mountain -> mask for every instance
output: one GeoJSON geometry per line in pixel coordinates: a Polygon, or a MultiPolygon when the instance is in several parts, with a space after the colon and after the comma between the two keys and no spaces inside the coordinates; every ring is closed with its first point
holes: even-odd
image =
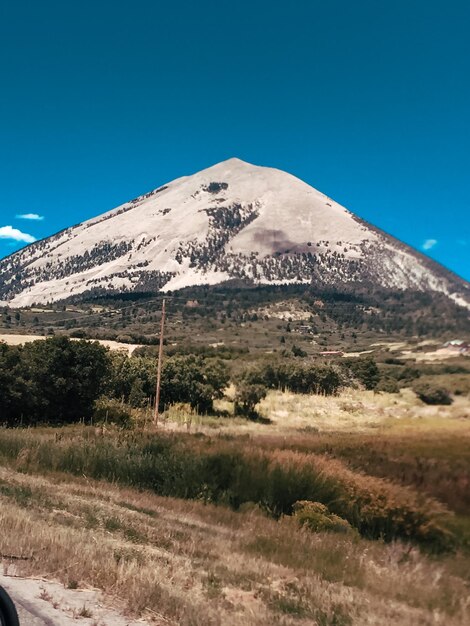
{"type": "Polygon", "coordinates": [[[166,291],[201,284],[216,284],[233,279],[248,280],[258,284],[304,282],[327,286],[357,283],[400,290],[409,289],[444,293],[459,304],[470,308],[470,285],[430,259],[362,220],[334,201],[297,178],[280,170],[252,165],[237,159],[230,159],[193,175],[177,179],[95,218],[34,243],[0,261],[0,299],[14,307],[55,301],[78,295],[100,294],[105,292],[166,291]]]}

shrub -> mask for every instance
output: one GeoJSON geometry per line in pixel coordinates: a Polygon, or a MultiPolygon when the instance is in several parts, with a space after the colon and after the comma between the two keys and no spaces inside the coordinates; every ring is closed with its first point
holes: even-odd
{"type": "Polygon", "coordinates": [[[375,388],[380,379],[380,371],[375,361],[370,357],[366,357],[364,358],[360,358],[349,361],[346,365],[357,380],[363,384],[366,389],[371,390],[375,388]]]}
{"type": "Polygon", "coordinates": [[[305,357],[309,354],[301,348],[295,344],[294,344],[291,349],[291,351],[294,357],[305,357]]]}
{"type": "Polygon", "coordinates": [[[108,423],[124,427],[129,427],[132,423],[132,416],[130,407],[118,400],[104,397],[100,397],[95,403],[94,418],[96,422],[103,423],[108,423]]]}
{"type": "Polygon", "coordinates": [[[425,404],[432,405],[450,405],[453,401],[448,390],[444,388],[435,386],[428,383],[423,383],[414,386],[413,389],[420,400],[421,399],[425,404]]]}
{"type": "Polygon", "coordinates": [[[348,521],[329,511],[327,507],[319,502],[305,501],[297,501],[293,506],[293,515],[300,525],[305,527],[314,532],[325,532],[352,533],[353,529],[348,521]]]}
{"type": "Polygon", "coordinates": [[[381,379],[375,388],[375,391],[379,392],[392,393],[399,393],[400,388],[396,379],[390,377],[386,377],[381,379]]]}
{"type": "Polygon", "coordinates": [[[260,401],[266,397],[267,391],[265,386],[257,384],[247,384],[242,382],[237,387],[235,396],[234,409],[235,415],[240,415],[254,420],[258,415],[256,411],[256,406],[260,401]]]}

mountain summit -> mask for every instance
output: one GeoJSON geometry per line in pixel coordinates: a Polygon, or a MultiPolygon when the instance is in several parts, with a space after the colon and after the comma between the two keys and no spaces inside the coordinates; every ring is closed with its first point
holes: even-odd
{"type": "Polygon", "coordinates": [[[428,258],[360,219],[343,207],[296,177],[277,169],[255,166],[233,158],[190,176],[177,179],[95,218],[74,226],[33,244],[0,261],[0,299],[15,307],[60,300],[68,297],[93,293],[174,290],[188,286],[219,283],[232,279],[247,279],[259,284],[300,282],[341,287],[346,283],[363,283],[378,287],[442,292],[463,306],[470,307],[470,291],[467,283],[428,258]]]}

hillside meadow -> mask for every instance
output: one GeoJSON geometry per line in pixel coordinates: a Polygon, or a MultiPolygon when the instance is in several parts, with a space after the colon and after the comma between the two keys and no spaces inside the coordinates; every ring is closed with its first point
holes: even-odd
{"type": "Polygon", "coordinates": [[[405,362],[385,351],[377,360],[365,355],[352,360],[316,361],[288,354],[239,360],[234,354],[205,351],[169,353],[164,361],[159,422],[153,422],[152,398],[155,388],[155,359],[145,352],[132,357],[111,353],[97,343],[57,337],[19,347],[0,344],[0,411],[5,427],[0,428],[0,556],[6,574],[45,577],[71,588],[95,587],[125,604],[127,613],[163,625],[308,625],[330,626],[408,624],[464,626],[470,620],[470,374],[465,357],[450,363],[405,362]]]}
{"type": "MultiPolygon", "coordinates": [[[[468,498],[470,422],[453,406],[453,414],[393,420],[388,416],[355,429],[318,429],[292,426],[287,418],[284,432],[273,424],[251,423],[237,435],[235,422],[230,433],[216,427],[220,417],[190,428],[167,415],[158,431],[77,425],[0,430],[1,552],[5,571],[50,577],[72,587],[93,585],[126,601],[129,614],[144,615],[158,624],[318,624],[322,625],[377,624],[467,624],[470,617],[470,510],[468,498]],[[326,528],[313,515],[296,513],[295,502],[308,500],[326,505],[328,514],[346,521],[346,526],[326,528]]],[[[325,398],[311,397],[320,407],[325,398]]],[[[276,407],[276,396],[266,400],[276,407]]],[[[365,402],[360,394],[354,401],[365,402]]]]}

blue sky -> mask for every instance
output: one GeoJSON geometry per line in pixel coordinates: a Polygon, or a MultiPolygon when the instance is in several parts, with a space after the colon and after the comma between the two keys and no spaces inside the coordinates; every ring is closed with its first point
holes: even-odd
{"type": "Polygon", "coordinates": [[[2,0],[0,8],[0,257],[26,244],[27,236],[40,238],[105,211],[178,176],[192,173],[234,155],[249,162],[282,168],[302,178],[364,218],[426,253],[470,281],[470,3],[466,0],[387,0],[222,1],[90,0],[2,0]]]}

